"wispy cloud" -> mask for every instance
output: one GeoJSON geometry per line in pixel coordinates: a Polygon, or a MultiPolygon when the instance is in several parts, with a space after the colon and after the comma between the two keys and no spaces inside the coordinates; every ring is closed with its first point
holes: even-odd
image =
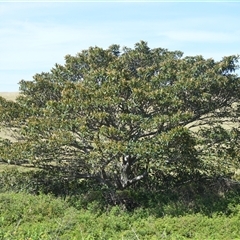
{"type": "Polygon", "coordinates": [[[18,65],[14,68],[22,68],[27,62],[27,67],[33,67],[36,61],[47,62],[54,57],[56,62],[56,55],[62,54],[62,59],[67,54],[76,51],[80,51],[82,47],[86,48],[92,44],[96,44],[98,42],[102,43],[110,38],[111,33],[109,33],[103,29],[92,29],[87,27],[77,26],[67,26],[63,24],[43,24],[24,22],[15,22],[6,28],[0,28],[0,38],[2,41],[0,48],[3,58],[0,59],[0,68],[5,69],[12,68],[11,62],[18,62],[18,65]]]}
{"type": "Polygon", "coordinates": [[[189,31],[168,31],[164,32],[164,35],[171,40],[177,41],[192,42],[203,42],[207,43],[212,42],[220,42],[229,43],[240,40],[240,37],[236,31],[236,34],[235,35],[231,35],[225,32],[217,32],[205,31],[191,30],[189,31]]]}
{"type": "Polygon", "coordinates": [[[184,3],[140,3],[96,3],[35,3],[0,3],[0,37],[1,41],[0,48],[0,91],[18,88],[17,82],[22,79],[30,79],[36,73],[49,70],[57,63],[64,64],[64,55],[69,54],[74,55],[82,50],[95,45],[105,48],[114,43],[130,47],[140,40],[148,41],[150,47],[162,47],[171,50],[180,50],[189,55],[201,54],[207,57],[220,58],[225,55],[240,53],[239,13],[233,11],[240,5],[236,3],[232,4],[211,4],[203,5],[199,3],[197,5],[184,3]]]}

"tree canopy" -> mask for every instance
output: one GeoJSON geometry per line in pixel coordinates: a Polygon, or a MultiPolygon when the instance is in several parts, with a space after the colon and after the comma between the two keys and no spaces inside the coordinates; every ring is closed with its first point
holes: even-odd
{"type": "Polygon", "coordinates": [[[56,64],[49,72],[36,74],[32,81],[20,80],[20,88],[21,96],[14,102],[0,98],[1,126],[14,131],[16,141],[2,140],[0,147],[0,158],[4,161],[12,160],[19,164],[30,163],[49,172],[56,171],[62,176],[73,179],[93,179],[109,187],[124,189],[147,178],[153,178],[160,174],[178,177],[184,174],[201,173],[205,171],[213,171],[218,163],[214,156],[222,157],[227,165],[232,164],[231,156],[234,147],[229,132],[214,124],[224,118],[237,119],[238,111],[232,108],[232,104],[239,101],[240,83],[240,78],[235,72],[238,67],[238,56],[223,57],[220,61],[205,59],[201,56],[189,56],[183,57],[183,53],[179,51],[171,51],[161,48],[149,48],[146,42],[142,41],[135,44],[134,49],[113,45],[106,49],[92,47],[79,53],[75,56],[66,55],[64,65],[56,64]],[[208,129],[200,131],[201,135],[190,130],[188,126],[192,124],[199,126],[203,123],[208,125],[208,129]],[[219,154],[220,145],[216,146],[216,136],[228,135],[221,142],[229,151],[223,151],[219,154]]]}

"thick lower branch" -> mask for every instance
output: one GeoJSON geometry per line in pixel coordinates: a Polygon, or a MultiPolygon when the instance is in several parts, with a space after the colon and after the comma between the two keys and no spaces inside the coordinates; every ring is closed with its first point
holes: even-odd
{"type": "Polygon", "coordinates": [[[143,179],[143,178],[147,176],[147,171],[146,171],[142,174],[137,176],[132,179],[128,179],[125,181],[121,181],[121,186],[122,184],[121,188],[124,189],[143,179]]]}

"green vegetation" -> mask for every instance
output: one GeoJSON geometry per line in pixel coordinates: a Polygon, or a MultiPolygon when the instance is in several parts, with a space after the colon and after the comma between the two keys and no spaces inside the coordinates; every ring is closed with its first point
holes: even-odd
{"type": "Polygon", "coordinates": [[[185,57],[178,51],[173,52],[160,48],[150,49],[146,42],[141,41],[135,45],[134,49],[113,45],[106,49],[92,47],[79,53],[74,57],[67,54],[64,65],[56,65],[47,73],[36,74],[32,81],[20,81],[20,95],[12,102],[0,96],[0,125],[7,134],[1,134],[0,145],[0,209],[1,213],[0,226],[0,235],[2,239],[191,239],[236,239],[240,235],[239,228],[240,207],[239,148],[240,140],[239,123],[240,77],[234,73],[237,68],[238,56],[228,56],[217,62],[212,59],[205,59],[201,56],[185,57]]]}
{"type": "MultiPolygon", "coordinates": [[[[100,211],[96,202],[89,204],[87,209],[72,207],[70,202],[46,195],[33,196],[22,193],[5,193],[0,195],[0,207],[1,211],[0,224],[0,238],[3,239],[66,239],[125,239],[199,239],[239,239],[240,231],[239,225],[240,215],[240,205],[229,202],[224,212],[213,213],[210,217],[202,213],[195,214],[187,213],[182,210],[176,215],[176,206],[172,203],[162,203],[161,209],[163,217],[156,216],[160,211],[156,208],[155,214],[147,209],[141,208],[133,212],[127,212],[118,207],[114,207],[108,210],[100,211]]],[[[239,198],[234,199],[239,202],[239,198]]]]}

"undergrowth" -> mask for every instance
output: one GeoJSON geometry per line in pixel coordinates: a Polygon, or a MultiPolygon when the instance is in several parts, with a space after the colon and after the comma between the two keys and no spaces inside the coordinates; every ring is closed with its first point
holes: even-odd
{"type": "Polygon", "coordinates": [[[89,239],[125,240],[152,239],[239,239],[240,233],[240,194],[239,186],[228,180],[220,178],[210,179],[202,179],[201,185],[194,181],[168,188],[161,188],[149,191],[143,188],[118,191],[113,193],[96,187],[90,188],[87,182],[80,182],[76,184],[57,181],[47,179],[49,185],[36,187],[36,177],[44,177],[34,173],[34,177],[29,173],[20,174],[16,171],[2,173],[0,181],[0,239],[4,240],[47,239],[89,239]],[[59,189],[63,189],[63,194],[57,194],[59,189]],[[64,187],[68,188],[68,192],[64,191],[64,187]]]}
{"type": "Polygon", "coordinates": [[[97,202],[92,202],[87,209],[77,209],[71,205],[68,201],[49,195],[41,195],[36,196],[24,193],[13,193],[9,192],[0,194],[0,209],[1,213],[0,222],[0,239],[84,239],[167,239],[238,239],[240,232],[239,224],[240,220],[240,204],[230,204],[227,206],[229,213],[228,215],[221,212],[215,213],[210,217],[200,213],[190,214],[190,213],[174,216],[175,207],[171,204],[163,206],[165,216],[159,217],[153,215],[149,209],[142,208],[138,208],[131,212],[124,210],[119,206],[115,206],[103,211],[98,208],[97,202]]]}

